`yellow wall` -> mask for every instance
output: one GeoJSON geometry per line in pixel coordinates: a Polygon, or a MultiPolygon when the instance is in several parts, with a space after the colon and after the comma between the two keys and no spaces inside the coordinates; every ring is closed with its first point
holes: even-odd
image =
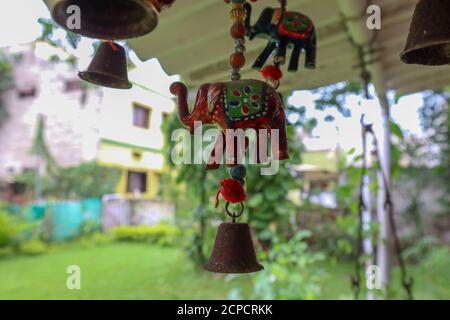
{"type": "Polygon", "coordinates": [[[162,154],[155,150],[155,151],[145,148],[141,148],[137,146],[125,145],[119,142],[117,143],[110,141],[102,141],[99,146],[98,159],[99,164],[110,167],[120,168],[122,173],[117,186],[116,192],[127,198],[135,198],[134,193],[127,193],[127,183],[128,171],[133,171],[147,173],[147,189],[146,193],[141,193],[138,198],[150,199],[155,198],[158,192],[159,186],[159,174],[162,170],[164,161],[162,154]],[[138,153],[142,156],[138,157],[133,156],[134,153],[138,153]]]}

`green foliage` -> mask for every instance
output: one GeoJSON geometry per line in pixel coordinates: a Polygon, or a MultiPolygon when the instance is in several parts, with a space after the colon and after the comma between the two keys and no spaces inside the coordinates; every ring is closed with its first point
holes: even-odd
{"type": "Polygon", "coordinates": [[[84,248],[89,248],[97,246],[104,245],[108,244],[114,241],[114,239],[112,235],[108,233],[104,233],[97,231],[91,233],[82,235],[82,236],[71,243],[74,246],[80,246],[84,248]]]}
{"type": "Polygon", "coordinates": [[[5,210],[0,210],[0,248],[9,247],[16,247],[22,240],[24,232],[30,229],[30,224],[29,224],[18,217],[10,213],[5,210]]]}
{"type": "Polygon", "coordinates": [[[0,248],[12,245],[14,237],[18,234],[18,229],[16,225],[15,221],[13,221],[13,217],[9,214],[5,212],[1,212],[0,215],[0,248]]]}
{"type": "Polygon", "coordinates": [[[426,236],[419,239],[420,240],[415,239],[412,245],[406,248],[403,253],[404,258],[413,263],[416,263],[423,260],[439,243],[438,239],[432,236],[426,236]]]}
{"type": "Polygon", "coordinates": [[[164,246],[168,246],[175,245],[180,237],[181,231],[178,227],[172,225],[164,224],[153,226],[138,225],[140,226],[121,226],[113,228],[111,232],[116,240],[120,241],[147,242],[164,246]]]}
{"type": "MultiPolygon", "coordinates": [[[[311,232],[304,230],[296,233],[292,238],[287,241],[282,241],[275,236],[272,240],[272,246],[270,250],[261,254],[260,260],[266,269],[251,276],[253,289],[249,296],[244,298],[253,299],[273,300],[276,299],[316,299],[320,293],[320,288],[318,284],[322,273],[318,268],[313,266],[324,259],[324,255],[319,253],[313,253],[309,250],[308,245],[304,240],[311,236],[311,232]]],[[[242,298],[241,288],[238,287],[230,292],[230,298],[242,298]]]]}
{"type": "Polygon", "coordinates": [[[5,54],[0,50],[0,127],[3,122],[7,119],[8,115],[6,108],[4,105],[3,100],[2,94],[10,88],[13,83],[12,71],[12,67],[5,54]]]}
{"type": "MultiPolygon", "coordinates": [[[[43,196],[51,198],[68,199],[99,198],[106,194],[114,193],[121,174],[120,169],[102,166],[95,162],[87,162],[74,167],[60,168],[41,178],[42,190],[43,196]]],[[[35,185],[35,171],[30,171],[20,175],[16,179],[18,181],[26,184],[29,190],[33,189],[35,185]]]]}
{"type": "Polygon", "coordinates": [[[30,255],[37,255],[45,253],[48,251],[48,247],[46,243],[40,240],[36,239],[34,240],[26,241],[20,244],[19,245],[19,251],[21,254],[30,255]]]}
{"type": "MultiPolygon", "coordinates": [[[[165,137],[164,152],[165,158],[170,170],[162,175],[160,187],[160,193],[163,198],[175,204],[177,209],[176,215],[179,219],[178,223],[182,226],[184,230],[190,230],[186,233],[185,240],[185,248],[188,255],[195,264],[200,265],[206,262],[206,254],[210,254],[208,248],[211,241],[209,226],[209,220],[215,216],[219,218],[218,210],[214,208],[214,203],[213,198],[218,187],[221,179],[225,178],[227,174],[224,166],[214,172],[206,172],[203,164],[198,165],[192,164],[175,165],[172,161],[171,154],[174,144],[171,140],[171,136],[174,131],[184,127],[181,123],[176,112],[168,116],[164,122],[162,128],[165,137]]],[[[194,138],[189,135],[191,148],[190,155],[194,155],[194,138]]],[[[207,130],[208,126],[204,126],[202,130],[207,130]]]]}
{"type": "MultiPolygon", "coordinates": [[[[361,95],[363,92],[362,84],[350,82],[343,82],[313,90],[317,94],[321,97],[315,100],[317,110],[325,111],[327,109],[335,109],[339,112],[345,117],[351,117],[351,110],[346,107],[346,98],[352,94],[357,95],[361,95]]],[[[333,121],[332,116],[325,117],[325,121],[333,121]]]]}
{"type": "Polygon", "coordinates": [[[261,175],[261,166],[247,166],[246,192],[249,196],[246,204],[250,222],[257,233],[258,238],[263,241],[270,241],[273,233],[280,234],[290,234],[296,231],[297,227],[289,222],[294,219],[298,208],[290,197],[290,191],[300,190],[301,181],[295,177],[291,169],[293,166],[301,163],[301,154],[303,151],[303,144],[297,136],[297,129],[309,123],[300,107],[288,105],[287,110],[287,114],[298,114],[298,121],[293,124],[289,124],[287,128],[290,160],[279,162],[279,171],[274,175],[261,175]]]}
{"type": "Polygon", "coordinates": [[[65,48],[67,45],[75,49],[80,41],[81,40],[81,36],[70,31],[65,30],[60,27],[51,19],[38,18],[38,22],[43,26],[43,31],[40,38],[38,40],[46,42],[56,47],[65,48]],[[65,40],[57,39],[53,37],[55,30],[62,30],[66,33],[65,40]]]}

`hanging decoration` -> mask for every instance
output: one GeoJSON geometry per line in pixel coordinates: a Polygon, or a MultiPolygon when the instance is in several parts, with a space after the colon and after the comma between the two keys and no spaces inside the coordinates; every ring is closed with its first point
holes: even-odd
{"type": "Polygon", "coordinates": [[[288,68],[289,72],[296,72],[298,69],[301,52],[305,50],[305,68],[312,69],[316,68],[316,43],[317,39],[315,27],[311,19],[302,13],[286,11],[286,0],[280,0],[281,8],[265,8],[262,12],[257,22],[251,26],[251,19],[252,7],[250,3],[245,3],[244,7],[246,12],[245,25],[249,39],[252,40],[256,37],[260,37],[269,40],[266,46],[253,64],[253,69],[262,70],[262,75],[269,81],[276,83],[281,79],[282,75],[280,68],[286,61],[286,54],[287,48],[292,48],[292,53],[288,68]],[[275,52],[272,66],[263,67],[274,50],[275,52]]]}
{"type": "Polygon", "coordinates": [[[86,81],[98,85],[118,89],[130,89],[132,86],[128,79],[126,53],[123,47],[113,42],[113,40],[136,38],[148,34],[156,28],[158,21],[157,13],[169,8],[176,0],[57,0],[53,0],[57,3],[51,9],[52,18],[63,28],[80,35],[105,41],[99,47],[94,58],[87,71],[79,72],[79,77],[86,81]]]}
{"type": "Polygon", "coordinates": [[[364,115],[361,119],[362,132],[363,150],[359,194],[358,217],[358,227],[356,248],[354,258],[355,272],[351,279],[351,282],[355,300],[359,299],[361,288],[361,271],[363,268],[361,258],[363,254],[363,212],[367,207],[363,195],[363,191],[365,184],[365,177],[368,171],[367,156],[367,138],[371,135],[373,143],[373,150],[371,153],[377,165],[374,166],[376,172],[381,178],[384,188],[384,206],[387,211],[390,226],[391,234],[394,241],[394,251],[400,267],[401,284],[409,300],[413,300],[413,278],[408,275],[405,259],[403,257],[403,250],[398,235],[397,227],[394,215],[394,205],[392,197],[392,192],[386,176],[386,169],[380,160],[380,153],[378,140],[373,130],[373,125],[364,123],[364,115]]]}
{"type": "Polygon", "coordinates": [[[448,15],[450,11],[450,1],[434,0],[420,0],[416,6],[409,33],[405,50],[401,55],[401,60],[408,64],[416,64],[432,66],[439,65],[446,65],[450,64],[450,24],[448,15]]]}
{"type": "MultiPolygon", "coordinates": [[[[279,136],[278,149],[276,144],[272,144],[272,154],[274,159],[284,160],[289,158],[287,141],[286,122],[283,99],[273,86],[263,81],[251,79],[242,80],[240,70],[245,64],[245,39],[246,33],[245,22],[246,12],[244,8],[245,0],[224,0],[231,5],[230,16],[232,20],[232,26],[230,32],[235,44],[235,50],[230,56],[229,61],[231,69],[231,81],[201,85],[198,91],[194,109],[190,114],[187,102],[187,87],[181,82],[172,83],[170,90],[178,98],[179,114],[182,123],[190,129],[193,134],[195,129],[195,122],[210,123],[216,123],[223,129],[222,140],[218,139],[227,155],[227,165],[231,167],[230,172],[231,177],[222,181],[216,195],[216,208],[222,198],[226,201],[225,210],[228,216],[232,218],[232,223],[223,223],[219,228],[213,250],[205,269],[212,272],[223,273],[247,273],[259,271],[263,269],[257,260],[249,225],[235,222],[244,212],[247,196],[245,190],[246,167],[241,164],[238,151],[248,149],[248,140],[241,142],[245,145],[238,145],[225,134],[226,129],[254,129],[258,132],[257,143],[259,149],[261,141],[267,140],[267,131],[261,134],[259,129],[278,130],[279,136]],[[237,210],[232,209],[237,206],[237,210]]],[[[217,169],[223,159],[214,152],[220,147],[216,145],[206,168],[208,170],[217,169]]],[[[273,78],[278,80],[282,78],[274,74],[273,78]]],[[[258,156],[257,162],[266,162],[258,156]]]]}
{"type": "Polygon", "coordinates": [[[156,28],[158,21],[158,17],[155,11],[159,12],[171,6],[175,0],[129,0],[125,1],[121,0],[61,0],[56,3],[52,10],[52,17],[59,25],[68,30],[83,36],[98,39],[109,39],[114,40],[135,38],[146,35],[156,28]],[[79,8],[79,12],[80,26],[76,26],[76,11],[72,8],[79,8]]]}
{"type": "Polygon", "coordinates": [[[129,89],[133,86],[128,79],[127,70],[127,62],[125,50],[123,47],[116,43],[111,41],[107,42],[102,42],[98,48],[94,58],[87,70],[79,73],[79,77],[84,80],[93,84],[118,89],[129,89]]]}

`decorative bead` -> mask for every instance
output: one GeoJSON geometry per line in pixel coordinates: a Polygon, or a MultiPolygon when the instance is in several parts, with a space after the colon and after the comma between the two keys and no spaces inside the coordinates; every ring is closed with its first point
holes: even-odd
{"type": "Polygon", "coordinates": [[[242,68],[245,64],[246,60],[244,55],[241,53],[233,53],[230,57],[229,61],[231,66],[237,68],[242,68]]]}
{"type": "Polygon", "coordinates": [[[241,46],[245,45],[245,39],[243,38],[239,38],[235,39],[235,45],[237,46],[241,46]]]}
{"type": "Polygon", "coordinates": [[[245,46],[241,45],[240,46],[236,46],[235,50],[237,51],[235,52],[244,53],[246,52],[246,50],[245,46]]]}
{"type": "Polygon", "coordinates": [[[245,166],[239,165],[240,166],[232,167],[230,170],[230,176],[235,179],[237,179],[242,181],[246,176],[246,170],[245,166]]]}
{"type": "Polygon", "coordinates": [[[232,81],[237,81],[241,79],[241,75],[238,73],[232,73],[231,78],[232,81]]]}
{"type": "Polygon", "coordinates": [[[246,16],[246,13],[244,9],[242,4],[239,4],[235,3],[232,8],[230,12],[230,16],[233,21],[235,22],[239,22],[244,20],[246,16]]]}
{"type": "Polygon", "coordinates": [[[230,31],[232,38],[236,39],[240,38],[244,38],[246,34],[246,29],[243,23],[239,23],[238,21],[238,23],[234,23],[232,27],[231,26],[231,31],[230,31]]]}

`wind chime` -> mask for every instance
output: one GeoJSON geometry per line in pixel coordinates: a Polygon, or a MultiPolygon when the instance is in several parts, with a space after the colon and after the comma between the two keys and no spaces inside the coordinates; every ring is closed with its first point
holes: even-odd
{"type": "Polygon", "coordinates": [[[86,71],[79,73],[79,77],[86,81],[97,85],[119,89],[129,89],[133,85],[128,81],[126,53],[124,47],[112,41],[135,38],[148,34],[156,28],[158,21],[157,13],[169,8],[176,0],[130,0],[126,1],[120,0],[59,0],[53,7],[51,11],[53,19],[64,28],[79,35],[103,40],[98,48],[94,58],[86,71]],[[73,16],[74,12],[72,8],[79,8],[80,16],[80,28],[69,28],[69,23],[73,22],[73,16]]]}
{"type": "Polygon", "coordinates": [[[287,0],[279,0],[280,4],[280,8],[265,8],[262,12],[257,22],[251,26],[251,19],[252,7],[250,3],[245,3],[244,7],[246,12],[245,25],[249,39],[252,40],[257,37],[268,39],[267,45],[257,58],[253,65],[253,68],[261,71],[263,77],[277,85],[282,77],[280,66],[284,65],[286,61],[286,52],[288,48],[292,48],[291,58],[288,67],[288,71],[295,73],[298,69],[300,56],[303,50],[305,53],[305,68],[312,69],[316,68],[316,45],[317,39],[315,27],[311,19],[302,13],[289,11],[286,10],[287,0]],[[273,64],[264,66],[270,56],[274,51],[273,64]]]}
{"type": "MultiPolygon", "coordinates": [[[[232,22],[230,33],[235,43],[235,51],[231,55],[229,61],[231,69],[231,81],[218,83],[201,85],[197,94],[194,110],[189,114],[187,102],[187,87],[180,82],[172,83],[170,90],[178,99],[180,120],[194,133],[195,127],[195,122],[199,121],[203,123],[217,123],[224,131],[221,135],[226,138],[223,148],[227,155],[227,164],[230,168],[230,178],[221,181],[219,190],[216,195],[216,208],[221,197],[226,201],[225,212],[232,219],[231,223],[224,223],[219,226],[214,247],[210,258],[204,267],[207,271],[219,273],[248,273],[260,271],[264,268],[257,259],[249,225],[245,223],[238,223],[237,220],[244,212],[247,196],[245,189],[246,167],[239,162],[239,154],[236,158],[236,150],[246,149],[248,141],[243,142],[244,146],[235,146],[234,140],[230,142],[225,130],[232,129],[255,129],[258,133],[257,142],[258,148],[264,148],[267,144],[259,142],[267,140],[267,134],[261,133],[260,129],[268,129],[271,135],[275,129],[279,135],[278,147],[272,143],[272,155],[275,160],[285,160],[289,158],[283,97],[276,91],[281,77],[272,77],[265,82],[252,79],[241,79],[240,69],[245,66],[245,38],[247,31],[245,26],[246,12],[245,8],[246,4],[245,0],[225,0],[231,7],[230,15],[232,22]],[[237,210],[231,208],[238,206],[237,210]]],[[[218,169],[223,158],[215,151],[222,146],[216,145],[206,168],[207,170],[218,169]]],[[[263,158],[257,157],[257,163],[265,162],[263,158]]]]}
{"type": "Polygon", "coordinates": [[[448,16],[450,11],[450,0],[420,0],[416,6],[409,33],[405,50],[401,55],[401,60],[408,64],[417,64],[431,66],[447,65],[450,64],[450,21],[448,16]]]}

